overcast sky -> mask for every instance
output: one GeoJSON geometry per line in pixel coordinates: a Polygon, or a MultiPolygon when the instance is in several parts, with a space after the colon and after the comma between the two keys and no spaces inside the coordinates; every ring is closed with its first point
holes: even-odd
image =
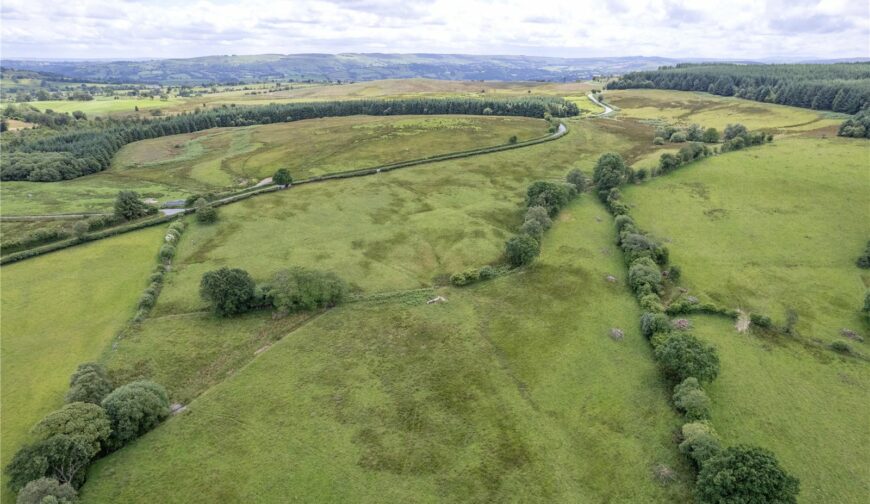
{"type": "Polygon", "coordinates": [[[290,1],[280,0],[137,0],[2,0],[1,58],[99,58],[186,57],[220,54],[245,54],[323,52],[328,53],[353,52],[511,54],[575,57],[634,55],[744,59],[781,58],[841,58],[870,56],[870,0],[741,0],[713,1],[629,0],[434,0],[430,1],[344,0],[290,1]]]}

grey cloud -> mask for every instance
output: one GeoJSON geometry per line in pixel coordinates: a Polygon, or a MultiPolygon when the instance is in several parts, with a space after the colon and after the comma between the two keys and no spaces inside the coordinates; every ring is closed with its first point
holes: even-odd
{"type": "Polygon", "coordinates": [[[769,22],[769,27],[776,31],[792,34],[803,33],[829,33],[847,30],[856,27],[853,21],[844,17],[817,14],[815,15],[807,16],[787,17],[774,19],[769,22]]]}

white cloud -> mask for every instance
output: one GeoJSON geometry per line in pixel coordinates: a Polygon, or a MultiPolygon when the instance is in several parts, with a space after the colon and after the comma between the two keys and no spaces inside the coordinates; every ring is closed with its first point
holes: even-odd
{"type": "Polygon", "coordinates": [[[332,0],[297,1],[289,0],[200,0],[189,2],[130,0],[81,0],[71,3],[42,0],[3,0],[0,48],[4,57],[95,58],[182,57],[229,53],[236,54],[320,52],[410,52],[571,56],[578,57],[632,55],[750,59],[773,57],[849,57],[870,55],[870,2],[849,0],[745,0],[694,2],[667,0],[626,0],[610,3],[599,0],[555,0],[547,2],[524,0],[332,0]]]}

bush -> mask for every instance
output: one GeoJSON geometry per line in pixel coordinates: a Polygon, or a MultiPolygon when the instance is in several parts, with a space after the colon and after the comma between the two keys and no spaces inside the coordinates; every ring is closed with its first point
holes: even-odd
{"type": "Polygon", "coordinates": [[[856,265],[860,268],[865,269],[870,269],[870,242],[869,240],[861,256],[860,255],[856,261],[856,265]]]}
{"type": "Polygon", "coordinates": [[[675,143],[681,143],[686,141],[688,136],[684,133],[686,132],[678,131],[673,133],[670,137],[670,142],[675,143]]]}
{"type": "Polygon", "coordinates": [[[557,214],[570,200],[573,196],[573,186],[569,186],[565,184],[547,181],[536,181],[531,184],[527,190],[526,203],[528,207],[540,206],[546,209],[549,216],[551,217],[557,214]]]}
{"type": "Polygon", "coordinates": [[[154,294],[148,292],[144,292],[140,297],[138,301],[137,308],[143,310],[147,310],[152,309],[156,301],[154,294]]]}
{"type": "Polygon", "coordinates": [[[721,444],[715,431],[711,425],[706,421],[700,421],[684,424],[681,429],[683,441],[679,445],[680,452],[690,458],[695,464],[696,468],[700,468],[706,461],[720,453],[721,449],[721,444]]]}
{"type": "Polygon", "coordinates": [[[162,245],[158,252],[158,256],[161,261],[166,262],[170,261],[174,256],[176,252],[176,248],[172,245],[167,243],[162,245]]]}
{"type": "Polygon", "coordinates": [[[277,185],[286,186],[292,184],[293,180],[291,175],[288,169],[284,168],[279,168],[274,174],[272,178],[272,182],[277,185]]]}
{"type": "Polygon", "coordinates": [[[509,136],[508,143],[512,145],[517,143],[518,141],[518,137],[515,135],[509,136]]]}
{"type": "Polygon", "coordinates": [[[702,342],[692,335],[684,332],[676,332],[671,334],[655,351],[655,355],[666,375],[676,381],[681,382],[687,378],[694,377],[700,382],[707,383],[715,379],[719,371],[719,359],[715,348],[702,342]]]}
{"type": "Polygon", "coordinates": [[[9,479],[8,484],[11,490],[17,492],[32,481],[45,477],[55,477],[60,483],[69,484],[77,488],[83,484],[86,476],[86,469],[91,459],[91,450],[83,440],[63,435],[55,435],[48,439],[21,448],[6,467],[5,472],[9,479]]]}
{"type": "Polygon", "coordinates": [[[111,424],[112,431],[107,444],[110,449],[116,450],[150,430],[156,426],[169,415],[169,402],[167,394],[163,387],[151,381],[142,380],[130,383],[116,389],[102,401],[102,405],[106,412],[111,424]]]}
{"type": "Polygon", "coordinates": [[[702,141],[706,143],[718,143],[720,139],[719,133],[717,129],[713,127],[706,129],[702,137],[702,141]]]}
{"type": "Polygon", "coordinates": [[[632,232],[636,231],[635,223],[631,217],[627,215],[620,215],[614,218],[614,223],[618,234],[620,234],[624,231],[632,232]]]}
{"type": "Polygon", "coordinates": [[[657,292],[661,281],[661,273],[657,265],[649,257],[642,257],[635,260],[631,265],[629,269],[629,284],[635,293],[644,295],[653,292],[657,292]]]}
{"type": "Polygon", "coordinates": [[[653,293],[649,293],[640,296],[638,300],[640,306],[643,310],[647,312],[651,312],[660,313],[665,311],[665,308],[662,303],[660,298],[657,294],[653,293]]]}
{"type": "Polygon", "coordinates": [[[90,450],[90,457],[95,456],[105,444],[109,437],[111,430],[110,424],[105,412],[99,405],[81,402],[75,402],[64,405],[61,409],[49,414],[33,427],[31,432],[43,441],[56,435],[65,435],[82,441],[90,450]]]}
{"type": "Polygon", "coordinates": [[[489,265],[481,267],[478,273],[479,280],[486,280],[496,277],[497,273],[496,269],[489,265]]]}
{"type": "Polygon", "coordinates": [[[597,161],[593,171],[593,182],[597,186],[601,199],[604,200],[610,189],[621,185],[628,180],[629,171],[622,158],[618,153],[604,153],[597,161]]]}
{"type": "Polygon", "coordinates": [[[748,134],[748,130],[743,124],[738,123],[736,124],[728,124],[724,131],[723,139],[727,141],[731,140],[735,138],[744,136],[748,134]]]}
{"type": "Polygon", "coordinates": [[[665,142],[664,138],[660,137],[661,136],[656,136],[653,141],[654,145],[663,145],[665,142]]]}
{"type": "Polygon", "coordinates": [[[200,208],[195,212],[195,216],[198,223],[203,224],[210,224],[216,222],[218,218],[218,212],[214,207],[210,206],[207,206],[200,208]]]}
{"type": "Polygon", "coordinates": [[[680,279],[681,275],[681,269],[676,265],[671,265],[668,271],[668,278],[671,282],[676,283],[680,279]]]}
{"type": "Polygon", "coordinates": [[[702,504],[739,503],[773,503],[784,504],[797,502],[796,497],[799,492],[799,480],[783,470],[772,453],[761,448],[745,446],[728,447],[704,463],[698,475],[696,486],[697,501],[702,504]]]}
{"type": "Polygon", "coordinates": [[[76,221],[72,227],[72,232],[75,237],[80,238],[84,236],[90,229],[88,223],[84,221],[76,221]]]}
{"type": "Polygon", "coordinates": [[[587,184],[587,180],[585,175],[578,169],[571,169],[566,176],[566,182],[574,186],[578,194],[584,192],[586,188],[587,184]]]}
{"type": "Polygon", "coordinates": [[[671,332],[671,325],[667,316],[660,313],[646,312],[642,314],[640,321],[641,327],[641,332],[647,339],[651,338],[653,334],[660,332],[667,333],[671,332]]]}
{"type": "Polygon", "coordinates": [[[152,209],[141,200],[136,192],[132,191],[120,191],[117,196],[114,205],[114,213],[116,217],[126,220],[131,220],[139,218],[149,214],[152,209]]]}
{"type": "Polygon", "coordinates": [[[840,341],[835,341],[830,344],[830,349],[839,353],[847,354],[847,355],[852,353],[852,349],[847,343],[840,341]]]}
{"type": "Polygon", "coordinates": [[[95,404],[99,404],[103,399],[107,395],[112,391],[113,386],[104,367],[97,363],[83,363],[78,366],[76,371],[71,375],[70,382],[70,388],[66,395],[65,401],[69,403],[78,402],[86,402],[95,404]]]}
{"type": "Polygon", "coordinates": [[[210,303],[213,310],[218,316],[229,316],[246,312],[251,308],[254,295],[255,283],[248,273],[242,269],[223,268],[205,273],[201,279],[200,294],[203,299],[210,303]]]}
{"type": "Polygon", "coordinates": [[[526,220],[520,228],[520,232],[529,236],[535,239],[536,241],[540,241],[543,236],[544,231],[541,225],[538,221],[534,220],[526,220]]]}
{"type": "Polygon", "coordinates": [[[535,221],[540,225],[542,230],[546,230],[550,228],[552,224],[552,222],[548,213],[547,209],[542,206],[532,206],[527,209],[524,217],[524,221],[535,221]]]}
{"type": "Polygon", "coordinates": [[[186,227],[186,223],[182,220],[176,220],[169,225],[168,229],[177,232],[180,236],[185,231],[186,227]]]}
{"type": "MultiPolygon", "coordinates": [[[[287,313],[335,306],[344,300],[348,291],[348,286],[343,280],[333,273],[297,268],[277,272],[267,288],[267,296],[277,310],[287,313]]],[[[473,274],[476,281],[476,270],[473,274]]]]}
{"type": "Polygon", "coordinates": [[[508,262],[514,267],[518,267],[529,264],[540,254],[540,245],[538,241],[527,235],[521,234],[511,238],[506,242],[505,251],[508,262]]]}
{"type": "Polygon", "coordinates": [[[693,377],[688,377],[674,388],[674,393],[672,398],[677,409],[684,413],[688,421],[704,420],[709,418],[710,412],[710,401],[708,397],[701,387],[697,379],[693,377]]]}
{"type": "Polygon", "coordinates": [[[44,477],[31,481],[19,492],[16,500],[16,504],[74,504],[77,500],[77,492],[70,484],[62,484],[53,478],[46,478],[44,477]]]}
{"type": "Polygon", "coordinates": [[[761,328],[769,328],[773,326],[772,320],[768,316],[756,314],[750,314],[750,320],[752,324],[761,328]]]}
{"type": "Polygon", "coordinates": [[[157,283],[159,284],[163,282],[163,278],[164,274],[163,273],[155,272],[150,275],[148,280],[150,284],[157,283]]]}
{"type": "Polygon", "coordinates": [[[620,241],[620,247],[622,248],[626,262],[630,264],[640,258],[649,258],[656,263],[663,265],[667,263],[668,254],[666,249],[662,247],[650,237],[636,232],[629,232],[621,236],[620,241]]]}

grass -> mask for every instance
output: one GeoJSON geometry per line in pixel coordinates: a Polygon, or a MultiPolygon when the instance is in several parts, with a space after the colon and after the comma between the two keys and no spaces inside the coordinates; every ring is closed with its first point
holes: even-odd
{"type": "MultiPolygon", "coordinates": [[[[97,359],[119,328],[133,313],[136,300],[153,265],[163,228],[153,228],[76,247],[57,253],[1,267],[2,289],[0,293],[3,311],[0,327],[3,336],[0,348],[0,362],[2,382],[2,448],[0,460],[4,466],[20,446],[28,440],[29,428],[46,414],[63,404],[63,397],[67,390],[69,377],[79,363],[97,359]]],[[[2,501],[12,500],[3,482],[2,501]]]]}
{"type": "Polygon", "coordinates": [[[369,292],[399,290],[431,285],[433,280],[466,268],[499,260],[504,242],[521,223],[521,204],[526,186],[539,177],[561,179],[572,166],[588,167],[604,149],[624,148],[628,143],[593,124],[578,122],[569,135],[553,143],[559,147],[543,145],[482,156],[441,162],[373,176],[300,186],[220,208],[219,223],[209,226],[193,225],[180,245],[176,265],[156,309],[156,314],[183,313],[204,309],[196,293],[202,273],[224,265],[241,266],[262,282],[280,268],[298,265],[334,271],[360,289],[369,292]]]}
{"type": "Polygon", "coordinates": [[[757,445],[772,450],[786,469],[801,479],[800,503],[824,502],[863,503],[870,489],[870,471],[866,462],[870,456],[870,436],[867,429],[867,419],[870,412],[867,389],[870,371],[866,362],[803,346],[790,341],[751,334],[737,334],[729,320],[697,316],[693,320],[696,335],[716,346],[720,355],[722,372],[708,390],[713,405],[712,420],[721,437],[729,445],[741,443],[757,445]]]}
{"type": "Polygon", "coordinates": [[[670,436],[679,421],[666,403],[667,393],[656,372],[646,343],[635,328],[638,308],[624,286],[605,282],[605,274],[625,275],[605,210],[588,196],[565,213],[545,241],[543,258],[533,269],[466,290],[442,289],[449,302],[439,305],[381,302],[352,304],[331,311],[286,336],[244,368],[191,403],[188,413],[174,418],[129,447],[97,463],[82,493],[83,502],[182,500],[186,502],[240,501],[471,502],[670,502],[688,499],[686,467],[678,458],[670,436]],[[660,463],[674,468],[677,481],[664,485],[652,479],[652,469],[660,463]],[[610,326],[624,327],[626,339],[616,343],[607,336],[610,326]]]}
{"type": "Polygon", "coordinates": [[[715,127],[721,132],[728,123],[743,123],[748,129],[787,130],[799,131],[839,125],[842,119],[829,113],[787,106],[750,101],[729,97],[724,97],[703,93],[662,90],[616,90],[605,92],[608,102],[620,108],[619,116],[642,120],[656,120],[672,123],[690,124],[697,123],[705,127],[715,127]]]}
{"type": "Polygon", "coordinates": [[[89,117],[124,114],[136,114],[136,106],[142,111],[148,111],[156,109],[161,109],[165,111],[185,102],[182,98],[171,98],[167,100],[154,99],[121,97],[117,100],[112,97],[97,96],[93,100],[85,101],[58,100],[50,101],[40,101],[28,102],[28,104],[43,112],[48,109],[62,113],[71,113],[75,111],[82,111],[89,117]]]}
{"type": "Polygon", "coordinates": [[[546,135],[546,123],[536,119],[508,117],[450,116],[422,116],[378,117],[364,116],[321,119],[242,128],[224,128],[137,142],[124,147],[114,159],[112,172],[133,179],[167,183],[193,190],[205,190],[255,182],[270,176],[279,168],[286,167],[297,180],[328,173],[376,166],[452,152],[505,144],[513,134],[521,141],[546,135]]]}
{"type": "Polygon", "coordinates": [[[683,284],[694,295],[725,306],[768,315],[782,325],[791,309],[800,316],[795,329],[805,337],[829,342],[840,338],[840,330],[845,327],[870,337],[858,314],[869,277],[854,265],[870,234],[870,223],[861,217],[870,204],[867,186],[868,151],[862,142],[844,139],[789,138],[764,146],[711,158],[686,167],[673,174],[624,190],[626,201],[633,206],[632,215],[640,225],[668,243],[672,261],[683,269],[683,284]]]}

